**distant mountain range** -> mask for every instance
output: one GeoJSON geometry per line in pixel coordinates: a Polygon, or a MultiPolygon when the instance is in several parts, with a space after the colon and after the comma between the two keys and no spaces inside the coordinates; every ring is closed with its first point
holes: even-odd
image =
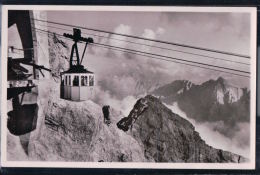
{"type": "Polygon", "coordinates": [[[249,89],[236,87],[227,82],[228,81],[221,77],[216,80],[210,80],[198,85],[186,80],[178,80],[171,83],[158,88],[153,91],[152,94],[160,98],[164,102],[171,105],[175,102],[177,102],[180,109],[186,113],[187,117],[194,119],[198,122],[222,122],[225,127],[219,127],[218,131],[227,136],[232,137],[233,133],[234,132],[230,132],[230,129],[235,131],[237,122],[249,122],[250,116],[250,93],[249,89]]]}

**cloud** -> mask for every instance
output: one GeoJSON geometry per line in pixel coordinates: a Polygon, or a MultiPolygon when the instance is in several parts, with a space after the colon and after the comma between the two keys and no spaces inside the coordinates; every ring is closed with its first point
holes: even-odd
{"type": "Polygon", "coordinates": [[[248,136],[250,135],[250,124],[245,122],[238,123],[236,126],[237,126],[235,135],[231,138],[227,137],[219,132],[216,128],[217,127],[221,127],[225,128],[224,123],[218,122],[207,122],[199,123],[197,122],[193,119],[188,118],[185,113],[179,108],[177,103],[173,103],[173,105],[165,105],[175,113],[191,122],[195,128],[195,130],[199,133],[201,137],[207,144],[216,148],[220,149],[241,155],[248,158],[249,157],[250,149],[249,145],[250,141],[248,136]]]}
{"type": "Polygon", "coordinates": [[[156,38],[156,34],[153,30],[149,29],[144,29],[144,31],[142,35],[142,37],[151,39],[155,39],[156,38]]]}
{"type": "MultiPolygon", "coordinates": [[[[91,55],[86,64],[96,68],[95,73],[99,76],[96,76],[98,84],[103,91],[107,91],[116,98],[121,100],[128,96],[137,96],[146,93],[153,88],[168,82],[172,80],[172,76],[167,69],[162,61],[150,58],[132,54],[106,49],[95,47],[90,47],[89,52],[91,55]]],[[[98,41],[105,44],[112,45],[118,47],[143,51],[150,52],[154,52],[150,47],[137,45],[125,42],[119,42],[116,40],[109,39],[111,40],[98,41]]],[[[133,34],[133,28],[127,25],[121,24],[114,28],[114,32],[129,35],[133,34]]],[[[147,28],[142,31],[142,36],[146,38],[155,39],[157,35],[156,32],[147,28]]],[[[128,38],[124,36],[110,35],[109,37],[118,39],[122,40],[131,40],[128,38]]],[[[140,43],[144,42],[137,39],[132,39],[131,41],[140,43]]],[[[154,42],[149,42],[150,46],[154,44],[154,42]]],[[[164,29],[157,29],[161,32],[164,29]]],[[[148,44],[147,42],[144,43],[148,44]]]]}
{"type": "Polygon", "coordinates": [[[160,35],[164,34],[165,33],[165,29],[161,27],[158,27],[156,31],[157,34],[160,35]]]}
{"type": "Polygon", "coordinates": [[[128,115],[132,109],[134,105],[138,99],[136,97],[132,96],[127,96],[121,100],[117,99],[115,96],[111,95],[112,94],[108,91],[105,91],[100,88],[100,86],[96,86],[98,87],[95,87],[95,95],[92,100],[96,103],[102,106],[107,105],[109,105],[114,109],[120,112],[125,116],[129,116],[128,115]]]}
{"type": "Polygon", "coordinates": [[[124,76],[112,75],[114,76],[109,76],[109,78],[108,79],[104,79],[99,81],[99,85],[104,89],[108,90],[109,92],[118,98],[121,99],[128,95],[136,89],[134,89],[135,87],[136,81],[132,76],[122,75],[124,76]]]}
{"type": "MultiPolygon", "coordinates": [[[[128,40],[128,37],[119,35],[115,35],[113,34],[109,36],[111,37],[109,38],[113,38],[114,39],[110,39],[107,44],[118,47],[125,48],[129,48],[129,43],[125,42],[121,42],[124,41],[128,40]],[[117,40],[112,40],[115,39],[117,40]],[[119,41],[120,40],[122,41],[119,41]]],[[[117,33],[127,35],[132,35],[132,30],[130,26],[122,24],[121,24],[114,29],[114,33],[117,33]]],[[[121,57],[127,54],[123,53],[125,52],[120,52],[117,51],[113,52],[116,56],[121,57]]]]}
{"type": "Polygon", "coordinates": [[[98,84],[101,88],[101,89],[109,91],[112,95],[119,99],[122,99],[127,96],[138,96],[139,94],[143,94],[148,92],[148,91],[161,85],[164,80],[162,80],[167,78],[171,80],[171,76],[169,76],[165,73],[162,73],[163,69],[157,68],[153,68],[153,67],[149,65],[152,63],[148,63],[140,64],[136,65],[132,60],[127,60],[118,65],[117,69],[106,72],[107,73],[102,75],[104,76],[99,76],[100,78],[98,80],[98,84]]]}
{"type": "MultiPolygon", "coordinates": [[[[234,52],[244,54],[249,54],[250,50],[250,13],[214,13],[210,12],[206,13],[186,12],[182,12],[180,13],[162,13],[161,20],[169,25],[174,26],[171,31],[172,38],[176,42],[204,47],[220,50],[234,52]]],[[[224,55],[217,55],[220,56],[224,55]]]]}
{"type": "MultiPolygon", "coordinates": [[[[154,43],[155,42],[144,40],[142,40],[138,41],[138,42],[145,45],[141,46],[141,50],[145,52],[149,52],[153,49],[149,46],[146,45],[152,45],[153,47],[154,43]]],[[[152,31],[154,30],[148,29],[144,29],[143,34],[142,32],[142,37],[145,38],[151,39],[154,40],[156,39],[156,32],[152,31]]]]}
{"type": "Polygon", "coordinates": [[[115,33],[124,34],[131,34],[132,32],[132,30],[130,26],[128,25],[121,24],[115,28],[114,31],[115,33]]]}
{"type": "MultiPolygon", "coordinates": [[[[216,78],[216,72],[211,72],[199,68],[191,67],[186,67],[179,64],[163,61],[158,59],[141,56],[102,48],[94,47],[90,47],[90,53],[92,56],[91,60],[97,60],[93,66],[99,69],[96,73],[100,75],[98,81],[103,90],[107,90],[114,96],[121,100],[125,97],[131,95],[135,96],[149,91],[154,87],[171,82],[178,79],[186,79],[198,84],[203,80],[207,81],[207,80],[216,78]]],[[[101,39],[99,42],[106,44],[128,49],[131,49],[171,56],[166,50],[162,53],[162,50],[142,45],[142,46],[125,42],[123,42],[111,39],[101,39]]],[[[141,31],[141,36],[146,38],[155,39],[165,32],[164,28],[158,27],[155,31],[149,28],[146,28],[141,31]]],[[[133,34],[134,28],[128,25],[120,24],[114,28],[113,32],[129,35],[133,34]]],[[[154,45],[155,42],[141,40],[125,37],[127,36],[108,35],[108,37],[135,42],[143,44],[154,45]]],[[[237,78],[233,80],[240,80],[237,78]]]]}
{"type": "MultiPolygon", "coordinates": [[[[138,31],[137,33],[137,27],[130,26],[122,23],[114,28],[113,32],[129,35],[135,35],[140,32],[140,36],[152,39],[159,39],[168,35],[167,40],[172,39],[178,43],[180,37],[186,41],[194,41],[198,45],[206,40],[210,42],[214,41],[214,44],[218,43],[218,38],[225,38],[225,36],[218,37],[217,40],[212,38],[212,31],[219,30],[215,27],[217,26],[221,27],[220,23],[222,18],[226,18],[227,14],[226,15],[206,13],[207,14],[181,13],[166,13],[170,17],[176,19],[171,21],[171,25],[165,25],[165,20],[162,20],[161,26],[158,26],[154,29],[148,27],[138,31]],[[203,31],[204,35],[198,39],[198,33],[202,33],[203,31]],[[192,28],[192,33],[186,32],[184,31],[190,31],[192,28]],[[176,26],[171,30],[170,26],[176,26]],[[204,28],[200,28],[203,24],[204,28]]],[[[135,67],[142,67],[143,71],[153,69],[154,72],[160,73],[166,77],[163,81],[169,83],[169,82],[178,79],[186,79],[198,84],[220,76],[227,78],[233,83],[242,87],[245,87],[249,85],[248,79],[242,79],[239,77],[219,72],[206,70],[206,69],[188,66],[172,62],[168,62],[154,58],[146,57],[124,52],[107,49],[96,48],[95,55],[108,57],[115,62],[120,62],[119,66],[124,65],[126,70],[135,67]],[[151,66],[150,69],[137,65],[144,65],[151,66]],[[126,59],[135,60],[131,63],[126,59]],[[171,76],[171,80],[167,78],[171,76]]],[[[210,64],[217,64],[222,65],[224,61],[217,61],[213,59],[202,59],[201,57],[164,50],[147,46],[148,45],[152,45],[166,47],[171,47],[153,42],[131,38],[125,36],[111,35],[107,35],[109,37],[121,40],[126,40],[143,44],[146,45],[138,45],[131,43],[124,42],[111,39],[107,39],[101,42],[106,44],[128,49],[138,50],[148,52],[164,55],[172,57],[193,60],[210,64]]],[[[236,68],[234,64],[225,63],[224,66],[236,68]]],[[[220,34],[228,32],[217,32],[216,35],[220,34]]],[[[175,48],[178,50],[182,50],[184,48],[175,48]]],[[[225,23],[228,27],[230,22],[225,23]]],[[[229,40],[233,43],[232,39],[229,40]]]]}
{"type": "Polygon", "coordinates": [[[210,122],[198,123],[194,123],[195,128],[200,134],[200,135],[206,142],[208,144],[216,148],[222,149],[228,151],[245,156],[245,157],[249,157],[249,149],[250,151],[249,144],[249,127],[249,123],[240,123],[239,126],[238,130],[235,134],[233,138],[231,138],[227,137],[220,133],[216,130],[214,128],[215,123],[210,122]]]}

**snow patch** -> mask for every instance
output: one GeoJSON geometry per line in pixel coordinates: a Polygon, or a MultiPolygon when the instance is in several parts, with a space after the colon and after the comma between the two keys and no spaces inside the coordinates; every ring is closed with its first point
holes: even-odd
{"type": "Polygon", "coordinates": [[[183,89],[181,89],[176,93],[179,94],[183,93],[183,89]]]}
{"type": "Polygon", "coordinates": [[[186,83],[186,90],[189,90],[192,86],[193,85],[192,82],[188,81],[184,83],[186,83]]]}
{"type": "Polygon", "coordinates": [[[241,88],[231,87],[230,86],[227,90],[227,92],[229,96],[229,103],[231,103],[235,102],[239,100],[243,94],[243,92],[241,88]]]}
{"type": "Polygon", "coordinates": [[[218,103],[223,104],[224,104],[224,92],[222,90],[218,89],[217,92],[217,99],[218,103]]]}
{"type": "Polygon", "coordinates": [[[224,104],[224,97],[227,96],[228,98],[228,103],[233,103],[239,100],[243,94],[243,92],[241,88],[229,86],[227,85],[228,86],[220,87],[218,86],[216,90],[217,101],[221,104],[224,104]]]}

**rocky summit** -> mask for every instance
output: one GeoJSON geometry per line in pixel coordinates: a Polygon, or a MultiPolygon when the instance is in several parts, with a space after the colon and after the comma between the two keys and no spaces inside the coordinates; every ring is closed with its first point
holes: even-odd
{"type": "Polygon", "coordinates": [[[144,150],[143,154],[147,160],[158,162],[213,162],[217,163],[232,162],[242,162],[247,161],[243,157],[233,153],[214,148],[206,144],[204,140],[202,140],[198,132],[196,132],[194,126],[190,122],[174,113],[169,109],[156,97],[149,95],[144,98],[139,99],[130,113],[129,116],[122,119],[117,123],[118,128],[131,133],[131,134],[142,146],[144,150]]]}
{"type": "Polygon", "coordinates": [[[53,97],[47,100],[45,108],[40,111],[40,118],[41,118],[37,132],[32,133],[30,139],[28,146],[28,160],[66,161],[101,162],[141,162],[146,161],[143,155],[142,149],[138,142],[130,135],[117,128],[116,123],[121,114],[112,109],[111,112],[111,124],[108,126],[104,121],[101,107],[91,101],[78,102],[74,102],[53,97]]]}

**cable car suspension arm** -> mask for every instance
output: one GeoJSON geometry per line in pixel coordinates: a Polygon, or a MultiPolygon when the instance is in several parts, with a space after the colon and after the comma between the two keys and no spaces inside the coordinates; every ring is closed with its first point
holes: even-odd
{"type": "Polygon", "coordinates": [[[86,42],[82,56],[80,63],[81,65],[84,57],[84,56],[88,43],[89,42],[86,42]]]}

